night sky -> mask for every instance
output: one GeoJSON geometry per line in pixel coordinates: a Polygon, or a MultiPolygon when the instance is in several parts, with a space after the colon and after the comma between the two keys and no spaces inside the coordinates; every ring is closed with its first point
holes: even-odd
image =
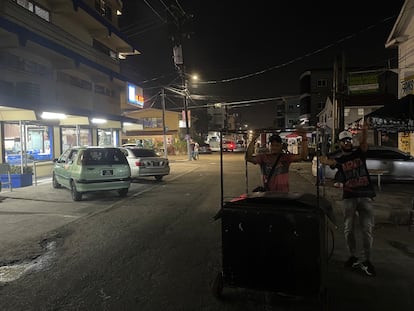
{"type": "MultiPolygon", "coordinates": [[[[369,67],[388,67],[388,64],[396,64],[396,50],[385,49],[384,45],[403,4],[404,0],[378,1],[262,1],[164,0],[124,0],[124,14],[120,27],[143,54],[129,59],[125,66],[139,85],[143,87],[147,100],[163,85],[172,85],[181,83],[172,59],[173,34],[176,33],[172,16],[169,12],[171,5],[182,8],[176,12],[184,11],[189,18],[183,28],[186,34],[182,41],[186,74],[197,73],[202,81],[196,89],[190,85],[189,89],[192,94],[203,95],[206,101],[192,101],[190,105],[200,105],[204,103],[227,102],[293,95],[299,95],[299,76],[306,70],[322,68],[332,69],[335,57],[344,53],[346,65],[355,69],[364,70],[369,67]]],[[[270,126],[275,102],[270,102],[265,105],[254,104],[248,108],[235,108],[246,122],[254,127],[270,126]]],[[[178,99],[172,99],[166,104],[176,108],[183,102],[178,99]]]]}

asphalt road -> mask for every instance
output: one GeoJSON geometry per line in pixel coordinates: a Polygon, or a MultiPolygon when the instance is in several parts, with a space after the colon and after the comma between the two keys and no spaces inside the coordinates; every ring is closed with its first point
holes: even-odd
{"type": "MultiPolygon", "coordinates": [[[[103,195],[88,198],[88,204],[102,205],[102,210],[71,221],[55,230],[46,241],[46,250],[29,272],[15,281],[0,284],[0,311],[35,310],[138,310],[142,311],[243,310],[321,310],[316,306],[304,301],[282,298],[274,293],[238,288],[225,288],[223,301],[212,296],[211,284],[221,267],[221,232],[220,221],[212,221],[221,206],[220,160],[217,154],[200,156],[199,161],[173,163],[172,174],[161,183],[143,183],[142,191],[131,193],[126,199],[116,199],[103,195]],[[111,204],[104,208],[108,199],[111,204]]],[[[329,262],[327,282],[329,310],[364,310],[368,311],[391,310],[407,311],[414,309],[414,260],[407,242],[413,240],[405,228],[395,227],[383,224],[376,233],[376,256],[379,267],[379,277],[369,278],[344,270],[342,266],[346,253],[340,230],[334,232],[334,254],[329,262]],[[392,246],[391,242],[400,243],[400,247],[392,246]],[[402,251],[403,247],[408,245],[408,251],[402,251]]],[[[249,164],[247,174],[250,183],[246,185],[246,169],[242,154],[224,154],[223,196],[225,200],[245,192],[246,187],[251,189],[258,184],[258,168],[249,164]]],[[[293,165],[291,172],[291,185],[294,189],[314,191],[309,163],[293,165]]]]}

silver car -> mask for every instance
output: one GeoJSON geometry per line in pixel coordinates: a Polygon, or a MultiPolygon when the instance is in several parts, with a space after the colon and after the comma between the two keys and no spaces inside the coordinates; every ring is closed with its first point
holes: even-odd
{"type": "MultiPolygon", "coordinates": [[[[377,178],[376,170],[383,172],[381,179],[384,182],[414,182],[414,159],[411,155],[393,147],[377,146],[369,146],[367,153],[367,167],[371,174],[372,180],[377,178]]],[[[322,168],[322,164],[319,164],[320,170],[324,169],[324,176],[332,180],[335,176],[337,169],[332,169],[326,165],[322,168]]],[[[316,175],[317,160],[315,156],[312,163],[312,173],[314,177],[316,175]]]]}
{"type": "Polygon", "coordinates": [[[166,158],[159,156],[153,149],[149,149],[136,147],[119,147],[126,157],[130,167],[131,171],[131,178],[151,177],[152,176],[158,181],[162,180],[164,176],[169,175],[170,171],[169,160],[166,158]]]}

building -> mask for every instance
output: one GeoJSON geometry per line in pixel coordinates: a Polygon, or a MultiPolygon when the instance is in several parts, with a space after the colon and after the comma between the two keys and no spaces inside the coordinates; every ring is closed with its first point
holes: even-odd
{"type": "Polygon", "coordinates": [[[385,44],[385,48],[398,49],[398,100],[393,106],[388,109],[384,109],[377,126],[380,137],[389,140],[390,136],[394,135],[394,139],[398,148],[414,156],[414,103],[413,99],[414,91],[414,56],[412,52],[414,48],[414,0],[405,0],[400,12],[385,44]],[[394,128],[384,128],[382,124],[395,124],[394,128]]]}
{"type": "Polygon", "coordinates": [[[61,154],[67,148],[73,145],[119,145],[123,118],[121,112],[124,105],[143,106],[142,90],[120,74],[120,62],[128,56],[139,54],[137,50],[119,30],[117,20],[122,11],[122,1],[66,0],[2,0],[0,7],[0,107],[1,161],[23,166],[37,163],[37,175],[49,175],[53,159],[61,154]]]}
{"type": "Polygon", "coordinates": [[[317,115],[323,108],[328,97],[332,98],[333,82],[333,71],[324,69],[314,69],[305,71],[300,77],[300,114],[299,118],[300,124],[304,125],[315,126],[317,123],[317,115]]]}
{"type": "MultiPolygon", "coordinates": [[[[124,123],[122,138],[122,144],[131,143],[141,143],[145,147],[155,148],[164,151],[164,142],[170,154],[180,151],[178,149],[177,143],[183,140],[179,138],[180,132],[180,123],[186,123],[180,120],[181,112],[165,111],[153,108],[146,108],[129,112],[127,116],[137,121],[133,123],[124,123]]],[[[182,124],[182,128],[184,128],[186,124],[182,124]]]]}
{"type": "Polygon", "coordinates": [[[274,127],[280,129],[288,129],[293,128],[298,125],[300,116],[300,105],[299,98],[296,96],[290,97],[282,97],[281,101],[278,101],[276,105],[276,114],[274,122],[274,127]]]}

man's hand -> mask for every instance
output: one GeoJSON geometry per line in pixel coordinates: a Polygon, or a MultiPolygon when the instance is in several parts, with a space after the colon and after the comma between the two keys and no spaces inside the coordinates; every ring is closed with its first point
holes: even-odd
{"type": "Polygon", "coordinates": [[[334,166],[337,164],[336,160],[334,159],[330,159],[326,156],[321,156],[320,158],[320,162],[325,165],[334,166]]]}
{"type": "Polygon", "coordinates": [[[256,141],[259,136],[260,136],[260,132],[258,132],[254,131],[252,134],[252,142],[256,141]]]}

